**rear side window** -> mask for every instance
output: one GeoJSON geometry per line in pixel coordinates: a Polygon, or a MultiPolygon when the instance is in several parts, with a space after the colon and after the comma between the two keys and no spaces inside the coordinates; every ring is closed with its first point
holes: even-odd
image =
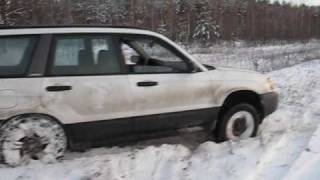
{"type": "Polygon", "coordinates": [[[32,57],[32,53],[34,49],[37,39],[37,37],[29,36],[26,37],[22,36],[14,36],[10,37],[6,36],[7,37],[0,37],[0,77],[21,77],[25,75],[26,73],[32,57]]]}
{"type": "Polygon", "coordinates": [[[49,69],[49,75],[57,76],[72,75],[95,75],[114,74],[118,74],[121,72],[118,52],[113,44],[113,40],[111,36],[104,36],[86,35],[82,36],[66,35],[61,36],[57,36],[55,39],[51,54],[52,54],[52,63],[49,69]]]}

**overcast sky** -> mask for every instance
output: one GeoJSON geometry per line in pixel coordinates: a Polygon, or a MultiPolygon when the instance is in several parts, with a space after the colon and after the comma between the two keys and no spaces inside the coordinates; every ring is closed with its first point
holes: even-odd
{"type": "Polygon", "coordinates": [[[303,3],[307,5],[320,5],[320,0],[278,0],[280,1],[284,1],[291,2],[295,4],[303,3]]]}

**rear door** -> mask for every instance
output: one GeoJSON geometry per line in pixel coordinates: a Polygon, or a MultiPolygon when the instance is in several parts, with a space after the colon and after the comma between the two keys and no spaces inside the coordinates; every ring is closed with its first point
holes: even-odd
{"type": "Polygon", "coordinates": [[[0,36],[0,119],[6,119],[19,113],[21,114],[29,112],[34,112],[39,104],[39,97],[40,93],[39,91],[41,84],[41,79],[37,78],[27,78],[28,74],[28,70],[32,61],[33,55],[40,37],[37,35],[17,35],[13,36],[0,36]]]}
{"type": "Polygon", "coordinates": [[[146,36],[127,36],[123,38],[122,49],[128,69],[130,84],[132,91],[133,115],[141,117],[136,119],[134,126],[135,131],[150,131],[185,127],[199,125],[214,119],[213,101],[212,97],[214,92],[208,74],[192,68],[192,63],[176,50],[165,42],[157,38],[146,36]]]}
{"type": "Polygon", "coordinates": [[[86,140],[103,138],[110,135],[119,135],[131,132],[131,122],[127,119],[131,114],[131,100],[128,76],[123,73],[123,65],[119,59],[120,55],[118,47],[112,35],[78,34],[76,35],[57,35],[53,37],[53,42],[51,47],[50,58],[42,89],[44,95],[42,100],[48,111],[70,127],[72,133],[76,133],[78,138],[85,138],[86,140]]]}

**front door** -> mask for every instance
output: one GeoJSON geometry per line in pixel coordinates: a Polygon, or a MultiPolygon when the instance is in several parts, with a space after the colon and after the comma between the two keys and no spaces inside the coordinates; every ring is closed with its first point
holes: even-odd
{"type": "Polygon", "coordinates": [[[122,49],[129,72],[130,86],[132,91],[133,115],[143,117],[136,119],[134,127],[135,131],[150,131],[185,127],[198,125],[210,120],[213,111],[211,111],[214,106],[212,97],[214,92],[208,75],[204,72],[198,71],[198,69],[192,69],[192,64],[178,52],[161,40],[150,37],[143,36],[139,37],[126,37],[122,39],[122,49]]]}

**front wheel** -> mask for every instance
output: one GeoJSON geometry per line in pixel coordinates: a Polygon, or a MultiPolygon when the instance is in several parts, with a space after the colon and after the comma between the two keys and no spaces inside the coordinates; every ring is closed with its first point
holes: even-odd
{"type": "Polygon", "coordinates": [[[217,125],[216,134],[217,141],[220,142],[231,140],[245,139],[256,136],[258,129],[260,119],[259,115],[257,111],[252,105],[243,103],[245,104],[239,104],[232,107],[223,113],[217,125]]]}
{"type": "Polygon", "coordinates": [[[27,115],[25,116],[19,116],[10,120],[1,127],[0,132],[0,142],[1,154],[5,163],[12,166],[17,166],[21,165],[26,164],[31,160],[39,160],[46,163],[54,162],[63,156],[65,151],[67,147],[67,139],[64,131],[60,124],[53,119],[49,117],[42,115],[27,115]]]}

